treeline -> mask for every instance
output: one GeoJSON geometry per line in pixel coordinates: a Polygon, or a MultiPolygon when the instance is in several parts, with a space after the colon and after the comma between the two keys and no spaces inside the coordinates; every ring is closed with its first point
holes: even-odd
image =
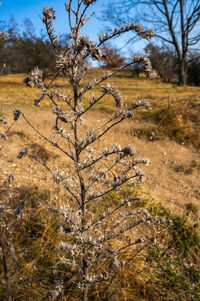
{"type": "MultiPolygon", "coordinates": [[[[153,68],[157,73],[160,78],[165,82],[178,82],[178,74],[179,70],[178,67],[178,63],[176,55],[172,48],[165,44],[159,46],[155,44],[149,43],[144,50],[145,54],[150,60],[153,68]]],[[[200,86],[200,52],[196,50],[197,51],[189,51],[187,59],[187,84],[193,85],[200,86]]],[[[101,67],[111,69],[120,68],[127,60],[125,57],[121,56],[119,51],[110,44],[106,44],[102,49],[104,56],[103,62],[101,63],[101,67]]],[[[144,66],[140,63],[136,63],[131,67],[133,72],[133,76],[139,77],[144,71],[144,66]]]]}
{"type": "MultiPolygon", "coordinates": [[[[4,41],[0,41],[0,73],[27,73],[37,66],[44,71],[44,73],[54,72],[56,56],[51,44],[46,34],[41,32],[40,36],[36,35],[34,26],[28,18],[24,20],[22,31],[19,27],[14,18],[11,18],[8,24],[4,22],[0,22],[0,27],[3,32],[9,32],[9,38],[4,41]]],[[[168,45],[159,46],[154,44],[149,44],[145,49],[146,56],[148,56],[151,61],[153,67],[164,82],[169,82],[176,81],[178,77],[178,64],[176,55],[172,48],[168,47],[168,45]]],[[[114,68],[118,68],[126,62],[126,58],[121,56],[117,49],[108,44],[101,49],[104,54],[104,59],[100,64],[101,67],[110,69],[114,68]]],[[[187,76],[187,84],[200,85],[200,55],[198,51],[188,53],[187,76]]],[[[64,50],[68,44],[69,40],[69,36],[65,34],[59,36],[58,43],[60,50],[64,50]]],[[[139,77],[140,73],[143,72],[143,65],[136,63],[133,68],[133,75],[139,77]]]]}
{"type": "MultiPolygon", "coordinates": [[[[9,36],[7,40],[0,42],[0,59],[1,65],[0,67],[1,73],[25,73],[30,72],[36,65],[46,73],[54,71],[55,61],[55,53],[47,36],[41,32],[40,36],[36,36],[35,29],[32,23],[29,19],[25,19],[22,30],[19,29],[19,27],[14,18],[11,18],[8,25],[4,22],[0,22],[0,27],[4,32],[8,32],[9,36]]],[[[58,40],[59,48],[64,50],[68,42],[68,35],[61,35],[58,40]]]]}

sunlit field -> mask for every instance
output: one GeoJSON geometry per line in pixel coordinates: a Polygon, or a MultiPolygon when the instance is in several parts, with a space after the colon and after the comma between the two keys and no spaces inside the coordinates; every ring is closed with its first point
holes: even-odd
{"type": "MultiPolygon", "coordinates": [[[[187,103],[194,100],[197,107],[200,100],[199,95],[200,91],[200,87],[194,87],[192,86],[180,87],[175,84],[161,82],[160,79],[146,79],[142,73],[139,78],[133,77],[133,73],[130,71],[124,70],[114,76],[112,80],[124,96],[124,101],[130,102],[135,99],[142,98],[148,99],[154,103],[158,106],[165,106],[168,101],[172,105],[179,101],[179,103],[187,105],[187,103]]],[[[1,97],[1,101],[2,105],[17,105],[32,106],[31,99],[37,97],[37,90],[33,89],[29,89],[23,84],[24,74],[13,74],[7,75],[1,77],[0,81],[1,97]]],[[[55,85],[61,89],[68,89],[69,85],[65,81],[63,78],[58,78],[55,85]]],[[[103,70],[94,68],[90,70],[88,78],[92,78],[100,76],[103,70]]],[[[112,109],[112,103],[106,100],[104,104],[105,108],[108,108],[112,109]]],[[[99,92],[100,88],[95,89],[99,92]]],[[[48,83],[48,78],[46,82],[48,83]]],[[[46,106],[48,104],[45,102],[46,106]]]]}

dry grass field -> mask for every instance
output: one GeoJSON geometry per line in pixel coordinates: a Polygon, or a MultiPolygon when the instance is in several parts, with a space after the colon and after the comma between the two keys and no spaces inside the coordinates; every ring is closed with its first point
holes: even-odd
{"type": "MultiPolygon", "coordinates": [[[[158,80],[149,80],[142,77],[138,79],[133,78],[131,72],[125,71],[114,77],[113,81],[115,85],[121,92],[124,96],[124,102],[129,103],[138,99],[144,98],[150,102],[153,109],[152,111],[138,110],[132,120],[126,121],[107,136],[107,141],[101,141],[101,146],[104,144],[117,141],[121,144],[131,143],[135,145],[138,155],[144,157],[148,157],[151,162],[150,168],[146,167],[147,183],[140,188],[156,200],[166,205],[175,213],[180,213],[184,212],[184,207],[187,203],[191,202],[200,207],[200,189],[199,185],[200,175],[200,158],[199,154],[200,146],[200,87],[178,87],[172,84],[163,83],[158,80]]],[[[52,104],[45,98],[39,108],[34,107],[33,102],[39,95],[37,90],[28,88],[23,83],[23,79],[24,75],[18,74],[1,77],[0,82],[0,93],[1,113],[7,115],[12,119],[12,109],[22,107],[24,113],[37,129],[49,136],[51,135],[51,125],[53,122],[53,115],[51,112],[52,104]]],[[[19,162],[20,166],[14,166],[18,164],[15,159],[17,151],[24,145],[35,147],[39,149],[41,145],[47,153],[51,163],[53,166],[60,155],[59,160],[63,159],[59,153],[55,154],[55,150],[39,137],[34,132],[22,119],[11,131],[9,143],[5,148],[11,170],[21,177],[25,177],[32,182],[36,182],[44,180],[43,186],[47,180],[46,172],[36,165],[29,168],[30,163],[28,159],[19,162]],[[44,173],[44,176],[39,176],[35,173],[39,172],[44,173]],[[20,165],[26,174],[21,174],[20,165]],[[30,171],[35,179],[28,173],[30,171]]],[[[90,113],[88,113],[88,118],[85,122],[85,128],[96,122],[100,125],[114,108],[114,104],[112,98],[108,96],[90,113]]],[[[59,78],[56,83],[56,88],[70,92],[63,79],[59,78]]],[[[91,77],[100,75],[101,70],[95,69],[91,71],[91,77]]],[[[100,88],[95,92],[100,94],[100,88]]]]}
{"type": "MultiPolygon", "coordinates": [[[[124,71],[115,76],[112,81],[124,96],[124,103],[130,103],[139,99],[145,99],[151,103],[153,111],[138,110],[133,118],[127,120],[107,135],[106,140],[99,141],[97,147],[101,147],[116,141],[122,145],[129,144],[134,144],[137,151],[138,157],[146,157],[150,159],[150,165],[145,167],[146,179],[145,184],[137,188],[137,192],[141,195],[145,203],[158,213],[166,211],[180,219],[179,227],[184,230],[185,224],[181,224],[182,216],[188,216],[189,222],[198,224],[200,208],[200,87],[178,87],[174,84],[162,83],[159,79],[149,80],[142,76],[138,79],[132,77],[131,71],[124,71]]],[[[61,188],[51,184],[51,177],[44,168],[26,157],[22,160],[16,160],[17,155],[22,146],[27,146],[38,154],[41,158],[45,159],[50,167],[56,166],[57,162],[66,166],[66,159],[56,150],[35,133],[21,117],[9,133],[9,138],[1,152],[0,165],[2,170],[6,170],[14,175],[15,181],[8,185],[10,190],[18,189],[17,195],[18,199],[27,192],[22,191],[22,187],[29,187],[29,196],[35,197],[42,191],[41,199],[46,199],[50,202],[59,197],[66,199],[65,193],[61,188]]],[[[12,109],[17,108],[23,108],[23,113],[39,131],[51,137],[52,133],[51,129],[53,121],[52,107],[47,98],[43,100],[40,107],[34,107],[33,102],[39,95],[37,90],[28,88],[23,83],[24,74],[13,74],[0,77],[0,113],[6,116],[8,120],[12,120],[12,109]]],[[[148,264],[144,263],[135,270],[141,270],[138,275],[132,270],[121,276],[127,284],[123,290],[121,300],[199,300],[199,290],[195,291],[200,285],[200,270],[197,271],[190,284],[189,279],[185,289],[190,290],[194,282],[194,290],[189,297],[185,297],[185,291],[180,288],[181,282],[187,282],[187,278],[176,278],[181,269],[178,263],[174,270],[169,273],[175,288],[171,288],[171,297],[167,298],[164,293],[170,287],[160,288],[164,295],[159,295],[159,286],[155,290],[154,283],[150,281],[150,277],[142,273],[148,264]],[[134,285],[130,284],[130,279],[135,279],[134,285]],[[176,298],[178,289],[181,295],[176,298]]],[[[84,124],[84,130],[95,124],[100,125],[114,109],[112,97],[106,96],[104,100],[95,107],[92,112],[88,113],[87,119],[84,124]]],[[[61,77],[55,82],[55,87],[70,93],[69,88],[61,77]]],[[[149,250],[149,263],[153,259],[156,265],[157,253],[153,250],[149,250]]],[[[88,77],[97,77],[102,71],[98,69],[93,69],[88,77]]],[[[157,277],[153,265],[149,264],[148,269],[153,277],[157,277]]],[[[135,193],[128,185],[125,189],[125,193],[135,193]]],[[[34,265],[32,261],[26,268],[31,270],[34,265]]],[[[35,283],[32,287],[33,292],[38,290],[35,283]]],[[[25,300],[24,297],[16,297],[16,300],[25,300]]],[[[188,265],[195,260],[190,258],[188,265]]],[[[71,297],[63,300],[76,300],[71,297]]],[[[94,93],[100,93],[100,87],[94,93]]],[[[45,300],[40,297],[33,300],[45,300]]],[[[186,241],[192,249],[194,246],[186,241]]],[[[114,199],[115,195],[109,197],[114,199]]],[[[46,228],[46,232],[51,231],[46,228]]],[[[167,268],[168,261],[165,262],[167,268]]],[[[42,289],[46,289],[45,284],[42,289]]],[[[97,298],[92,300],[102,300],[97,298]]]]}

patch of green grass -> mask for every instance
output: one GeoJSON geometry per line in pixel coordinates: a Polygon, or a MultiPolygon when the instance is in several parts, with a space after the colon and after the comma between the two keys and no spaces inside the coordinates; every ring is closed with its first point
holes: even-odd
{"type": "Polygon", "coordinates": [[[189,166],[185,172],[187,174],[192,174],[196,171],[194,170],[200,170],[200,165],[196,160],[192,160],[189,165],[189,166]]]}
{"type": "Polygon", "coordinates": [[[184,217],[179,217],[171,215],[172,223],[168,228],[166,234],[165,232],[166,237],[160,241],[160,244],[150,246],[147,252],[148,253],[147,258],[150,268],[149,273],[151,274],[152,284],[155,288],[155,294],[159,300],[190,300],[195,301],[199,300],[200,292],[200,263],[199,259],[200,251],[200,236],[196,227],[184,217]]]}
{"type": "Polygon", "coordinates": [[[194,214],[198,213],[198,211],[199,211],[197,206],[196,205],[192,203],[188,203],[187,205],[186,203],[186,209],[189,213],[190,212],[194,214]]]}
{"type": "Polygon", "coordinates": [[[193,160],[188,163],[190,164],[186,164],[176,165],[174,168],[174,170],[177,172],[182,172],[188,175],[194,174],[195,172],[200,170],[200,163],[197,161],[195,160],[193,160]]]}
{"type": "MultiPolygon", "coordinates": [[[[138,110],[135,115],[139,119],[152,122],[155,124],[154,129],[154,139],[162,140],[163,136],[182,144],[191,145],[195,146],[198,150],[200,147],[200,128],[199,109],[199,105],[200,105],[198,100],[179,100],[179,102],[175,100],[170,102],[165,99],[160,102],[153,99],[152,102],[153,111],[148,111],[138,110]]],[[[148,128],[144,134],[148,135],[152,128],[148,128]]]]}
{"type": "MultiPolygon", "coordinates": [[[[195,301],[199,300],[200,292],[200,236],[198,224],[196,223],[196,219],[192,219],[193,216],[189,216],[185,215],[181,216],[174,215],[169,209],[167,209],[161,204],[151,200],[147,197],[141,197],[141,201],[136,202],[133,206],[146,208],[152,216],[156,216],[160,218],[164,217],[172,222],[165,226],[158,236],[156,240],[149,244],[146,249],[147,255],[145,258],[146,263],[144,269],[145,270],[140,270],[144,282],[137,282],[135,285],[139,288],[141,285],[141,291],[138,296],[150,301],[165,300],[181,300],[183,301],[188,300],[195,301]],[[142,289],[144,285],[145,290],[142,289]]],[[[194,214],[198,213],[197,207],[191,203],[186,204],[186,210],[194,214]]],[[[125,192],[122,192],[128,196],[130,196],[135,191],[128,188],[130,187],[125,187],[125,192]]],[[[140,195],[139,190],[136,195],[140,195]]]]}
{"type": "Polygon", "coordinates": [[[188,221],[186,217],[181,217],[175,216],[171,218],[173,222],[170,231],[171,229],[172,237],[172,241],[178,252],[180,254],[187,258],[194,258],[199,254],[200,250],[200,238],[196,224],[194,224],[188,221]]]}

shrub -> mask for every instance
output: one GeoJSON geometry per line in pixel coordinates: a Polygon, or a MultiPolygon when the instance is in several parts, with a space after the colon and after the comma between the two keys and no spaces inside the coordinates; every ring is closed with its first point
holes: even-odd
{"type": "Polygon", "coordinates": [[[188,83],[191,84],[198,86],[200,86],[200,59],[197,59],[193,61],[188,65],[188,83]]]}
{"type": "Polygon", "coordinates": [[[101,49],[104,56],[103,58],[103,62],[104,62],[101,67],[110,69],[115,68],[120,68],[124,63],[125,59],[123,56],[122,58],[115,47],[114,49],[111,45],[107,44],[106,45],[104,44],[101,49]]]}

